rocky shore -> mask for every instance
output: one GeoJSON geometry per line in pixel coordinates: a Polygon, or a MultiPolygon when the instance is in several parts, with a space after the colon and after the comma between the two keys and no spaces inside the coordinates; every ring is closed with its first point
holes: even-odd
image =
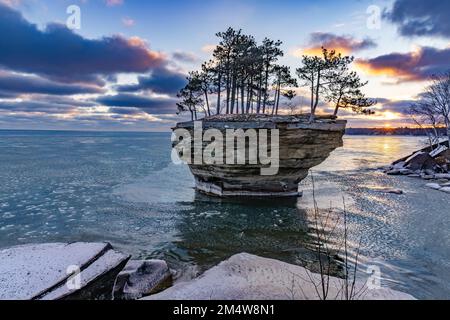
{"type": "MultiPolygon", "coordinates": [[[[293,300],[312,300],[320,298],[315,288],[320,282],[320,275],[312,273],[302,267],[244,253],[235,255],[209,270],[196,279],[171,286],[172,279],[170,270],[165,262],[160,260],[130,260],[129,256],[115,251],[108,243],[74,243],[68,244],[54,243],[52,244],[26,245],[0,250],[0,300],[63,300],[78,299],[131,300],[143,298],[150,300],[208,300],[212,299],[235,300],[243,299],[248,300],[293,300]]],[[[415,298],[407,294],[382,287],[370,290],[366,282],[356,281],[354,299],[361,300],[407,300],[415,298]]],[[[331,277],[329,299],[343,300],[342,279],[331,277]]]]}
{"type": "Polygon", "coordinates": [[[402,175],[416,178],[420,178],[429,182],[426,187],[448,193],[450,193],[450,150],[448,142],[443,142],[437,145],[420,150],[408,156],[396,161],[386,168],[385,171],[388,175],[402,175]]]}

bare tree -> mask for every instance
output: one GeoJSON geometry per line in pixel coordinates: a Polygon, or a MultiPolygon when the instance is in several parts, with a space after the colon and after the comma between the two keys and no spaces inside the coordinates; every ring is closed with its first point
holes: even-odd
{"type": "Polygon", "coordinates": [[[440,139],[438,128],[443,125],[441,117],[437,114],[435,109],[429,104],[425,103],[421,100],[410,105],[409,111],[409,115],[411,119],[415,122],[417,126],[425,131],[427,135],[429,144],[432,150],[436,144],[439,143],[440,139]]]}

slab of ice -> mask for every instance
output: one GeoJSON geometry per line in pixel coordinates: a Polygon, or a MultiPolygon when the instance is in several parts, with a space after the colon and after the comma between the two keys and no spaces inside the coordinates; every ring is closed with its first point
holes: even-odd
{"type": "Polygon", "coordinates": [[[82,270],[101,256],[112,247],[106,243],[82,243],[78,242],[67,244],[62,243],[40,244],[19,246],[6,249],[0,251],[0,299],[7,299],[22,300],[35,298],[56,285],[63,282],[69,277],[68,268],[70,267],[77,266],[82,270]]]}
{"type": "MultiPolygon", "coordinates": [[[[192,281],[178,284],[158,294],[145,298],[155,300],[209,300],[213,299],[224,300],[289,300],[293,299],[304,300],[320,299],[313,284],[320,284],[320,275],[311,273],[302,267],[289,264],[276,260],[264,258],[244,253],[236,255],[207,271],[200,277],[192,281]]],[[[414,299],[411,295],[386,288],[368,290],[365,283],[358,281],[356,285],[357,299],[378,300],[407,300],[414,299]]],[[[331,277],[329,298],[343,299],[342,294],[342,279],[331,277]]]]}

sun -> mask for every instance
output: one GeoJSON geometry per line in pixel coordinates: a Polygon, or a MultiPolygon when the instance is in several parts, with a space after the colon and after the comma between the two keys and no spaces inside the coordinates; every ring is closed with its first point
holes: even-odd
{"type": "Polygon", "coordinates": [[[394,113],[390,111],[387,111],[383,113],[383,118],[387,120],[393,120],[398,118],[397,114],[394,113]]]}

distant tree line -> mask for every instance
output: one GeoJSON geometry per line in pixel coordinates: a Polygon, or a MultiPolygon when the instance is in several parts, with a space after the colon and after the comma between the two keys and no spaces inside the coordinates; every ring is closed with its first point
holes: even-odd
{"type": "MultiPolygon", "coordinates": [[[[275,115],[279,114],[282,99],[286,102],[286,106],[291,109],[291,114],[295,108],[292,101],[296,96],[297,78],[293,77],[289,67],[277,63],[284,54],[281,48],[282,42],[265,38],[259,45],[253,36],[243,34],[241,30],[236,30],[229,28],[224,32],[220,32],[215,35],[219,38],[219,43],[213,52],[212,59],[202,64],[201,70],[190,72],[187,79],[188,83],[179,93],[178,113],[189,112],[192,120],[197,120],[200,113],[209,116],[220,114],[247,114],[251,113],[275,115]]],[[[311,120],[313,121],[321,99],[334,105],[334,116],[343,108],[362,113],[370,114],[369,107],[377,102],[365,97],[361,90],[367,83],[361,81],[357,74],[349,70],[353,57],[343,56],[334,51],[323,48],[321,56],[303,56],[300,67],[295,71],[302,86],[306,86],[310,92],[310,98],[311,120]]]]}
{"type": "MultiPolygon", "coordinates": [[[[393,135],[414,136],[428,136],[429,129],[423,128],[418,128],[403,127],[399,128],[346,128],[346,134],[351,135],[393,135]]],[[[441,135],[445,135],[446,130],[442,127],[437,129],[437,133],[441,135]]]]}

